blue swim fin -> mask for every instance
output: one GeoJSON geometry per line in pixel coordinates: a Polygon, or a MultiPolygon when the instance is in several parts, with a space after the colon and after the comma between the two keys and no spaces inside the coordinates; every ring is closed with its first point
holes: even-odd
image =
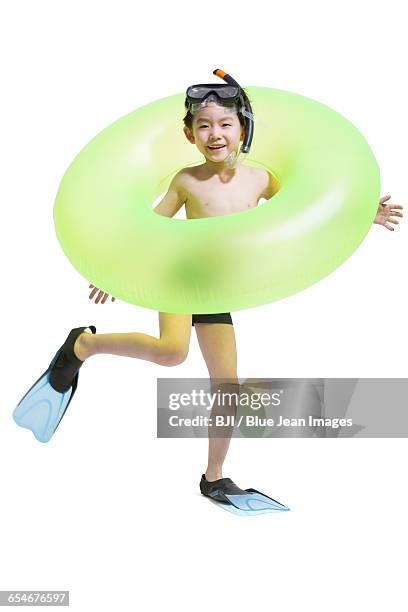
{"type": "Polygon", "coordinates": [[[245,494],[235,495],[226,495],[227,500],[231,505],[239,510],[246,512],[254,512],[258,513],[267,512],[274,512],[287,511],[290,509],[272,498],[261,493],[254,489],[250,488],[245,490],[245,494]]]}
{"type": "Polygon", "coordinates": [[[38,441],[46,443],[50,440],[64,415],[74,395],[78,384],[79,370],[83,362],[76,357],[73,348],[75,342],[79,335],[89,328],[95,334],[97,329],[93,326],[72,329],[70,334],[51,362],[47,370],[29,390],[16,407],[13,413],[13,418],[18,425],[31,430],[38,441]]]}
{"type": "Polygon", "coordinates": [[[66,410],[74,394],[75,390],[73,386],[66,393],[61,393],[55,390],[51,385],[49,381],[49,371],[47,371],[32,387],[18,404],[13,413],[13,417],[16,423],[20,426],[31,430],[36,438],[41,442],[48,442],[54,433],[66,410]]]}
{"type": "Polygon", "coordinates": [[[236,514],[251,515],[274,512],[290,511],[288,507],[268,496],[256,490],[251,488],[244,490],[240,489],[230,478],[225,478],[214,481],[207,481],[203,474],[200,484],[201,493],[216,502],[225,509],[236,514]]]}

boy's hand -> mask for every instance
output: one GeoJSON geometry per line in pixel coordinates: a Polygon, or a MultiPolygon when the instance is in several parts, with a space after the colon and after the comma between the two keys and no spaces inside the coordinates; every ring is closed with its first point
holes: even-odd
{"type": "MultiPolygon", "coordinates": [[[[92,290],[89,296],[89,299],[92,300],[97,292],[99,292],[96,297],[95,302],[97,304],[101,301],[102,304],[104,304],[109,296],[110,295],[106,293],[94,286],[94,285],[90,284],[88,288],[92,288],[92,290]]],[[[115,301],[115,297],[111,297],[111,302],[115,301]]]]}
{"type": "Polygon", "coordinates": [[[382,225],[393,232],[395,228],[390,224],[399,224],[399,221],[393,217],[403,217],[403,214],[398,211],[403,209],[402,205],[385,204],[391,197],[391,195],[387,195],[380,198],[379,205],[376,216],[373,223],[382,225]]]}

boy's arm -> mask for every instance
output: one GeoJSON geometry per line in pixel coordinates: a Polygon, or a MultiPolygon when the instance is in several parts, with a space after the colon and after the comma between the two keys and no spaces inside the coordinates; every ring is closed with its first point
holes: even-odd
{"type": "Polygon", "coordinates": [[[276,178],[270,173],[266,171],[267,177],[267,182],[265,187],[260,197],[263,198],[267,199],[267,200],[273,197],[279,190],[279,184],[276,178]]]}
{"type": "Polygon", "coordinates": [[[185,192],[179,172],[172,180],[165,196],[153,210],[158,214],[169,217],[173,217],[186,201],[185,192]]]}

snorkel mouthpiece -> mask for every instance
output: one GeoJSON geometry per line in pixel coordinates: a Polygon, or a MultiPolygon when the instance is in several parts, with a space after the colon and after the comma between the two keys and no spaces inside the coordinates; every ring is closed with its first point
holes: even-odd
{"type": "Polygon", "coordinates": [[[231,153],[224,161],[225,166],[230,169],[234,169],[237,166],[238,162],[242,163],[246,154],[242,152],[242,146],[239,152],[235,151],[231,152],[231,153]]]}

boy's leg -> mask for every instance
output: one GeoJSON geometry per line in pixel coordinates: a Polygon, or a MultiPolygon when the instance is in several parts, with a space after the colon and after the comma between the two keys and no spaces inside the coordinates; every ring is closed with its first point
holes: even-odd
{"type": "Polygon", "coordinates": [[[92,335],[87,333],[81,334],[74,345],[74,350],[79,359],[84,360],[93,355],[103,353],[142,359],[169,366],[176,365],[184,361],[188,353],[191,331],[191,314],[179,314],[159,313],[160,338],[137,332],[123,333],[99,334],[92,335]]]}
{"type": "MultiPolygon", "coordinates": [[[[229,324],[205,323],[196,323],[195,327],[199,344],[208,369],[209,375],[212,380],[212,392],[219,390],[226,393],[239,393],[239,386],[237,372],[237,356],[235,336],[233,325],[229,324]],[[222,384],[216,379],[225,379],[222,384]]],[[[225,428],[225,437],[219,437],[216,432],[213,437],[209,430],[209,439],[208,465],[205,474],[207,480],[212,481],[222,478],[222,468],[229,446],[233,428],[225,428]]],[[[215,411],[222,414],[229,413],[229,407],[217,406],[215,411]]],[[[232,413],[235,414],[236,405],[232,405],[232,413]]]]}

